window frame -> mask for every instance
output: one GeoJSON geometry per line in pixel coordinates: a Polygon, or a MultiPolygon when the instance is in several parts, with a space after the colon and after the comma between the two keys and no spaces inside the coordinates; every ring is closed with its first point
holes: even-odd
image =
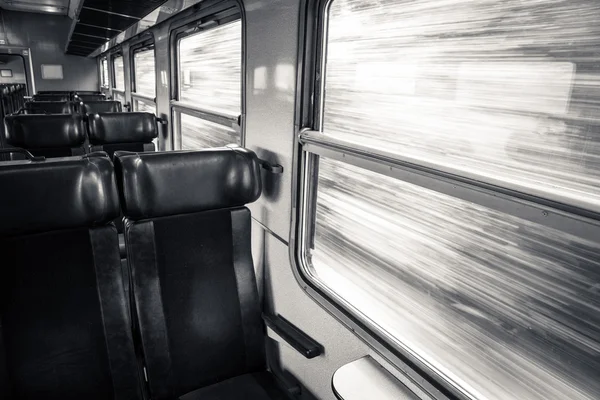
{"type": "Polygon", "coordinates": [[[137,111],[135,105],[138,102],[135,100],[140,100],[146,103],[154,104],[156,109],[156,98],[158,87],[158,81],[156,78],[156,49],[153,35],[152,38],[144,40],[131,46],[130,49],[130,84],[132,103],[132,111],[137,111]],[[135,65],[135,54],[145,51],[153,51],[155,72],[155,89],[154,97],[138,93],[136,89],[137,81],[135,65]]]}
{"type": "Polygon", "coordinates": [[[108,55],[105,55],[100,58],[100,75],[101,79],[100,86],[103,90],[104,89],[110,90],[111,83],[110,74],[110,69],[108,63],[108,55]],[[106,61],[106,75],[105,73],[104,64],[106,61]]]}
{"type": "Polygon", "coordinates": [[[171,133],[175,149],[182,149],[181,114],[186,114],[212,123],[239,130],[241,146],[245,146],[246,80],[246,22],[244,8],[240,1],[234,0],[223,2],[211,0],[200,3],[200,7],[194,15],[175,22],[170,31],[170,61],[171,70],[170,113],[172,118],[171,133]],[[179,55],[180,41],[187,37],[201,34],[206,31],[240,20],[241,24],[241,63],[240,114],[236,115],[219,111],[203,109],[187,102],[180,101],[180,70],[179,55]]]}
{"type": "Polygon", "coordinates": [[[125,92],[126,88],[125,79],[126,72],[125,65],[125,60],[122,51],[117,51],[119,52],[112,53],[110,57],[111,59],[112,74],[114,78],[111,83],[111,87],[112,91],[117,93],[121,95],[125,98],[125,92]],[[123,61],[123,72],[122,76],[123,82],[123,88],[117,88],[116,83],[117,71],[115,65],[115,60],[120,57],[123,61]]]}
{"type": "Polygon", "coordinates": [[[382,329],[370,321],[349,303],[330,289],[311,272],[310,250],[314,245],[314,232],[316,213],[319,160],[321,156],[358,167],[468,201],[585,238],[593,237],[600,228],[600,210],[596,210],[539,192],[534,192],[500,182],[485,182],[462,171],[442,168],[415,160],[330,138],[322,133],[323,123],[329,9],[334,0],[306,0],[301,8],[300,23],[301,40],[298,50],[298,68],[300,72],[297,81],[296,114],[297,138],[294,142],[291,225],[289,251],[293,272],[298,283],[304,291],[324,309],[335,317],[398,370],[397,377],[420,397],[440,399],[471,399],[470,395],[446,375],[435,369],[416,353],[394,341],[382,329]]]}

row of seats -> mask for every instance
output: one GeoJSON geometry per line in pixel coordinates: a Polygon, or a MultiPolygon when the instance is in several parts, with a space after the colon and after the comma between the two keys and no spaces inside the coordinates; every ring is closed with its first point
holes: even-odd
{"type": "Polygon", "coordinates": [[[0,256],[2,260],[0,287],[0,399],[184,400],[287,399],[287,393],[280,389],[266,367],[264,333],[250,246],[250,212],[245,206],[261,196],[259,161],[254,153],[242,148],[222,148],[197,151],[146,153],[117,152],[113,162],[103,153],[37,162],[0,163],[0,186],[11,196],[0,196],[0,256]],[[119,214],[119,203],[126,218],[126,243],[130,281],[123,282],[120,266],[117,232],[111,221],[119,214]],[[130,287],[130,300],[125,297],[125,285],[130,287]]]}
{"type": "Polygon", "coordinates": [[[58,101],[62,102],[67,101],[75,101],[80,102],[93,101],[97,101],[106,100],[106,96],[100,92],[94,91],[54,91],[52,92],[39,92],[33,96],[33,101],[58,101]]]}
{"type": "MultiPolygon", "coordinates": [[[[25,102],[25,97],[27,94],[27,89],[26,85],[2,84],[4,85],[0,85],[0,119],[4,121],[4,117],[13,113],[20,109],[25,102]]],[[[0,123],[0,148],[4,147],[4,125],[0,123]]],[[[6,155],[0,154],[0,161],[4,161],[8,159],[6,155]]]]}
{"type": "Polygon", "coordinates": [[[97,113],[112,112],[122,112],[122,105],[120,101],[100,100],[89,100],[84,102],[68,101],[29,101],[24,104],[23,113],[30,114],[80,114],[84,115],[97,113]]]}
{"type": "Polygon", "coordinates": [[[78,155],[98,151],[106,151],[111,157],[116,150],[141,151],[155,151],[153,140],[158,137],[158,120],[154,114],[141,112],[130,113],[107,113],[91,114],[86,118],[80,115],[72,114],[24,115],[12,115],[5,118],[5,135],[7,147],[17,147],[26,149],[36,156],[42,156],[50,158],[78,155]]]}
{"type": "Polygon", "coordinates": [[[3,116],[5,116],[13,113],[20,109],[24,105],[27,94],[27,89],[26,85],[22,84],[4,84],[0,86],[0,91],[2,111],[3,116]]]}

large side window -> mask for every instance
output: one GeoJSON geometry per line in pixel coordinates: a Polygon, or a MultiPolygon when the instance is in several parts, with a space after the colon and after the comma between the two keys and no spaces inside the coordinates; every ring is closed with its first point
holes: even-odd
{"type": "Polygon", "coordinates": [[[102,60],[101,58],[101,86],[104,88],[109,88],[110,84],[109,71],[108,66],[108,62],[107,58],[103,58],[102,60]]]}
{"type": "Polygon", "coordinates": [[[410,1],[335,0],[323,5],[321,57],[315,76],[323,79],[308,85],[316,100],[312,130],[301,134],[302,153],[298,259],[305,279],[327,300],[336,304],[451,391],[475,399],[504,400],[585,399],[600,398],[600,239],[600,56],[589,49],[600,45],[599,12],[594,2],[553,2],[523,1],[487,2],[462,0],[447,4],[423,0],[410,1]]]}
{"type": "Polygon", "coordinates": [[[182,37],[178,44],[178,99],[174,108],[178,130],[177,134],[182,149],[215,147],[233,143],[241,144],[240,116],[242,111],[242,95],[241,91],[242,71],[242,21],[237,20],[182,37]]]}
{"type": "Polygon", "coordinates": [[[155,58],[154,46],[149,47],[144,47],[134,50],[133,54],[134,86],[132,93],[133,105],[134,111],[143,111],[156,113],[156,106],[155,102],[156,92],[156,81],[155,58]]]}
{"type": "Polygon", "coordinates": [[[125,78],[124,61],[122,55],[117,55],[112,57],[114,79],[113,86],[113,98],[124,103],[125,101],[125,78]]]}

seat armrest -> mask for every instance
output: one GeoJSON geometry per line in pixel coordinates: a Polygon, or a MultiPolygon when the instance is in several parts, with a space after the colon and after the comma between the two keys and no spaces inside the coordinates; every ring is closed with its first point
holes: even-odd
{"type": "Polygon", "coordinates": [[[263,318],[267,326],[271,329],[296,350],[309,360],[323,354],[324,349],[322,345],[321,345],[297,327],[287,320],[279,315],[275,316],[263,314],[263,318]]]}

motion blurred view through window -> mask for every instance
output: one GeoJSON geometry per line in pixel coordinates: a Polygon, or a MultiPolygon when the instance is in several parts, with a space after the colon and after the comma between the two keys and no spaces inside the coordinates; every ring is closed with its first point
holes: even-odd
{"type": "Polygon", "coordinates": [[[123,58],[122,56],[118,56],[113,59],[113,63],[114,73],[115,77],[114,88],[120,91],[125,91],[125,74],[123,58]]]}
{"type": "MultiPolygon", "coordinates": [[[[542,198],[553,198],[591,210],[600,210],[600,25],[600,6],[593,0],[430,0],[333,0],[328,6],[323,105],[320,128],[326,137],[434,169],[445,170],[479,181],[512,188],[542,198]]],[[[385,338],[420,360],[455,387],[476,399],[503,400],[600,399],[600,229],[582,238],[527,220],[342,162],[320,156],[317,182],[314,245],[308,251],[309,273],[381,331],[385,338]]],[[[572,224],[579,224],[580,218],[573,215],[572,224]]]]}
{"type": "MultiPolygon", "coordinates": [[[[236,118],[241,112],[242,44],[242,22],[238,20],[181,39],[179,45],[179,97],[180,101],[211,113],[222,114],[236,118]]],[[[181,113],[181,121],[180,125],[182,148],[187,149],[215,147],[233,143],[241,144],[241,133],[239,127],[225,126],[181,113]]]]}
{"type": "Polygon", "coordinates": [[[135,89],[135,93],[143,95],[152,98],[156,97],[156,84],[155,61],[154,48],[145,50],[134,52],[134,67],[135,89]]]}
{"type": "Polygon", "coordinates": [[[104,87],[108,87],[109,85],[109,77],[108,64],[108,60],[106,59],[102,59],[101,62],[101,86],[104,87]]]}

